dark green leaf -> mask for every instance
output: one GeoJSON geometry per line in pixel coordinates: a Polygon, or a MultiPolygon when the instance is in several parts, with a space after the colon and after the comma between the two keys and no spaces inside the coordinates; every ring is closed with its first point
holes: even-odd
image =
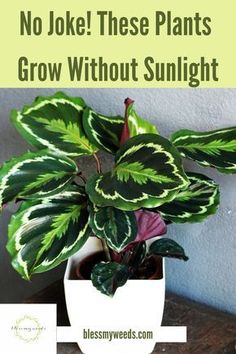
{"type": "Polygon", "coordinates": [[[91,279],[94,286],[102,293],[108,296],[112,297],[115,293],[118,287],[123,286],[127,281],[129,277],[129,270],[125,265],[114,262],[101,262],[94,267],[91,275],[91,279]]]}
{"type": "Polygon", "coordinates": [[[120,144],[120,138],[122,130],[124,124],[124,120],[122,117],[118,116],[109,117],[99,114],[95,112],[90,108],[86,108],[83,115],[83,126],[87,136],[92,143],[100,149],[104,150],[111,153],[115,153],[118,149],[120,144]]]}
{"type": "Polygon", "coordinates": [[[4,164],[0,169],[0,207],[4,204],[16,198],[26,197],[41,198],[48,195],[58,193],[70,183],[71,183],[78,171],[76,164],[70,159],[63,155],[53,154],[45,151],[33,152],[29,152],[19,157],[12,159],[4,164]]]}
{"type": "Polygon", "coordinates": [[[95,153],[97,149],[93,144],[91,144],[85,135],[82,124],[82,117],[85,106],[84,101],[80,98],[75,97],[73,98],[59,92],[52,96],[48,97],[38,97],[36,101],[30,106],[25,106],[22,111],[12,111],[11,119],[13,123],[21,135],[31,144],[41,149],[43,148],[47,148],[52,151],[66,154],[74,157],[84,155],[90,155],[95,153]]]}
{"type": "Polygon", "coordinates": [[[173,199],[177,193],[188,185],[188,179],[184,172],[180,155],[177,150],[167,139],[155,134],[142,134],[129,139],[118,151],[115,157],[115,166],[112,172],[92,176],[88,181],[86,188],[92,202],[100,206],[112,206],[124,210],[136,210],[142,207],[150,208],[156,207],[173,199]]]}
{"type": "Polygon", "coordinates": [[[86,241],[90,232],[88,221],[87,201],[84,191],[81,187],[75,185],[71,185],[64,191],[54,196],[45,198],[39,201],[29,201],[23,202],[18,212],[12,218],[9,227],[9,238],[7,246],[8,251],[12,259],[12,265],[21,275],[24,279],[29,279],[33,273],[44,272],[53,268],[68,258],[80,249],[86,241]]]}
{"type": "Polygon", "coordinates": [[[101,208],[97,207],[98,206],[91,204],[93,203],[89,203],[89,224],[95,236],[102,239],[104,238],[104,225],[107,220],[107,216],[105,213],[101,212],[101,208]]]}
{"type": "Polygon", "coordinates": [[[219,203],[219,187],[214,181],[207,177],[201,174],[193,173],[187,173],[190,183],[187,189],[180,192],[177,195],[174,200],[169,203],[164,204],[157,208],[163,218],[166,220],[178,223],[192,222],[199,222],[203,220],[209,216],[215,213],[218,207],[219,203]]]}
{"type": "Polygon", "coordinates": [[[215,168],[224,173],[236,173],[236,127],[232,127],[230,128],[222,129],[214,131],[206,132],[197,132],[189,130],[181,130],[177,132],[173,135],[171,139],[173,143],[178,149],[183,157],[185,157],[195,161],[204,166],[210,166],[215,168]]]}
{"type": "Polygon", "coordinates": [[[150,254],[154,254],[159,256],[166,257],[177,258],[185,261],[189,260],[185,253],[183,248],[176,242],[173,240],[167,238],[163,238],[153,242],[150,247],[149,252],[150,254]]]}
{"type": "Polygon", "coordinates": [[[95,206],[90,206],[90,226],[96,236],[105,239],[107,243],[110,248],[117,252],[121,252],[130,242],[134,241],[137,234],[137,225],[135,216],[133,212],[128,211],[124,211],[111,207],[107,207],[99,208],[95,206]]]}
{"type": "Polygon", "coordinates": [[[138,242],[134,247],[131,252],[132,252],[129,263],[129,265],[135,269],[137,269],[140,264],[141,264],[144,259],[146,255],[147,248],[146,246],[146,242],[138,242]]]}

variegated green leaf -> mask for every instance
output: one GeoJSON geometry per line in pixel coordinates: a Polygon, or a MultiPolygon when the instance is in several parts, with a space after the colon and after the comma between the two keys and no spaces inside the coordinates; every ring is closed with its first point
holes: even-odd
{"type": "Polygon", "coordinates": [[[178,243],[173,240],[167,238],[163,238],[153,242],[150,247],[149,252],[151,254],[153,254],[164,257],[177,258],[186,261],[189,259],[186,255],[184,250],[178,243]]]}
{"type": "Polygon", "coordinates": [[[115,153],[119,149],[121,132],[124,124],[124,118],[117,116],[109,117],[99,114],[95,112],[90,108],[85,108],[83,116],[83,126],[87,136],[92,143],[100,149],[104,150],[111,153],[115,153]]]}
{"type": "Polygon", "coordinates": [[[108,296],[113,297],[118,287],[122,286],[126,283],[129,278],[129,271],[126,265],[113,262],[101,262],[94,267],[92,271],[91,278],[93,285],[102,293],[108,296]]]}
{"type": "Polygon", "coordinates": [[[134,102],[128,106],[127,115],[128,126],[129,132],[129,136],[130,138],[137,135],[142,134],[150,133],[155,134],[159,134],[158,130],[157,130],[156,126],[152,125],[149,121],[147,121],[139,116],[134,109],[133,104],[134,102]]]}
{"type": "Polygon", "coordinates": [[[103,174],[98,174],[89,178],[86,188],[92,202],[99,206],[112,206],[122,210],[136,210],[142,207],[151,208],[156,207],[173,199],[180,190],[187,187],[188,183],[188,179],[184,172],[180,155],[177,150],[167,139],[155,134],[142,134],[129,139],[118,151],[115,157],[115,165],[113,171],[103,174]]]}
{"type": "Polygon", "coordinates": [[[24,279],[29,279],[33,273],[44,272],[53,268],[69,257],[80,249],[88,238],[90,230],[88,222],[88,214],[86,197],[82,188],[75,185],[71,185],[64,191],[54,196],[45,198],[39,201],[29,201],[23,202],[18,212],[12,217],[9,228],[7,249],[12,259],[12,265],[21,275],[24,279]]]}
{"type": "Polygon", "coordinates": [[[25,106],[22,111],[12,111],[11,117],[13,123],[21,135],[31,144],[41,149],[43,148],[47,148],[58,153],[65,153],[69,156],[77,157],[76,156],[95,154],[94,153],[97,149],[87,138],[83,129],[82,122],[82,117],[85,106],[84,101],[80,98],[75,97],[73,98],[59,92],[53,96],[47,97],[38,97],[31,106],[25,106]]]}
{"type": "Polygon", "coordinates": [[[107,216],[105,214],[100,212],[101,210],[101,208],[100,208],[95,205],[91,203],[89,203],[89,224],[95,236],[102,239],[104,238],[104,225],[107,219],[102,217],[106,216],[105,217],[107,216]]]}
{"type": "Polygon", "coordinates": [[[207,177],[201,174],[193,173],[187,173],[190,183],[188,188],[178,193],[174,200],[169,203],[161,205],[157,210],[160,212],[162,217],[166,220],[171,221],[176,223],[195,222],[199,222],[203,220],[209,216],[215,213],[218,207],[219,203],[219,187],[214,181],[207,177]]]}
{"type": "Polygon", "coordinates": [[[128,139],[137,135],[149,133],[154,134],[158,134],[157,128],[153,125],[147,121],[138,116],[136,112],[133,107],[134,103],[133,99],[127,98],[124,103],[126,107],[125,112],[125,120],[121,135],[120,142],[121,145],[125,143],[128,139]]]}
{"type": "Polygon", "coordinates": [[[90,226],[96,236],[105,239],[109,247],[113,250],[117,252],[121,252],[130,242],[134,241],[137,234],[137,225],[135,216],[134,212],[127,211],[123,211],[112,207],[107,207],[99,208],[95,206],[90,206],[90,226]]]}
{"type": "Polygon", "coordinates": [[[39,198],[59,192],[72,182],[78,172],[78,169],[74,161],[62,155],[49,153],[47,150],[36,152],[29,152],[19,157],[12,159],[4,164],[0,169],[0,207],[4,204],[16,198],[22,197],[39,198]]]}
{"type": "Polygon", "coordinates": [[[177,132],[173,135],[171,139],[173,143],[178,149],[183,157],[185,157],[195,161],[204,166],[210,166],[215,168],[224,173],[236,173],[236,127],[232,127],[230,128],[222,129],[214,131],[206,132],[197,132],[189,130],[181,130],[177,132]]]}

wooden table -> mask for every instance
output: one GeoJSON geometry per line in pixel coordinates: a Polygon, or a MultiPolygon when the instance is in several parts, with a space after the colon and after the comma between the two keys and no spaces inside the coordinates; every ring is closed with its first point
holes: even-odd
{"type": "MultiPolygon", "coordinates": [[[[184,299],[172,294],[167,293],[166,298],[165,309],[163,321],[163,325],[180,325],[188,327],[188,342],[184,344],[163,344],[161,343],[157,344],[153,354],[191,354],[236,354],[236,317],[213,309],[203,305],[184,299]]],[[[58,310],[58,325],[63,326],[69,325],[64,298],[63,281],[58,281],[25,301],[28,303],[56,303],[58,310]]],[[[81,354],[81,352],[76,344],[58,344],[58,354],[81,354]]]]}

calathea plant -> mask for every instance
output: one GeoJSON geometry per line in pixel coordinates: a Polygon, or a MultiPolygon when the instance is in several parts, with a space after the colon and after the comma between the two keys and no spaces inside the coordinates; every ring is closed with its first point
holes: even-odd
{"type": "Polygon", "coordinates": [[[201,174],[184,171],[181,157],[191,159],[204,166],[210,166],[224,173],[236,173],[236,128],[230,128],[209,132],[196,132],[188,130],[181,130],[172,135],[169,140],[161,136],[156,128],[148,122],[138,116],[134,109],[132,100],[126,99],[125,117],[116,116],[108,117],[97,113],[80,98],[68,96],[62,93],[58,93],[51,97],[39,97],[30,105],[25,107],[20,111],[12,111],[11,120],[18,131],[35,149],[11,160],[2,165],[0,172],[0,207],[15,199],[20,207],[10,220],[7,248],[12,260],[12,265],[23,278],[30,279],[32,274],[48,271],[67,259],[82,248],[89,236],[99,238],[103,244],[107,259],[96,264],[92,270],[91,279],[97,289],[110,296],[142,267],[152,255],[188,260],[182,247],[174,241],[167,238],[160,238],[147,247],[145,242],[151,238],[165,234],[169,223],[199,222],[215,212],[219,203],[219,188],[213,180],[201,174]],[[94,174],[86,178],[80,168],[80,156],[94,156],[96,169],[94,174]],[[110,171],[102,173],[101,161],[97,154],[99,149],[114,155],[114,165],[110,171]]]}

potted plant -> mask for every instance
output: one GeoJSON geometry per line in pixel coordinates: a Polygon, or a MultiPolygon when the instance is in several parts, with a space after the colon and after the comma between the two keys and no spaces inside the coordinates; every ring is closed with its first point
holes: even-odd
{"type": "Polygon", "coordinates": [[[181,130],[172,135],[169,140],[160,135],[157,128],[137,115],[131,99],[125,99],[125,116],[108,117],[98,113],[86,105],[82,98],[68,96],[60,92],[50,97],[39,97],[30,105],[11,113],[12,122],[21,135],[36,148],[3,164],[0,170],[0,207],[13,200],[19,203],[19,210],[12,216],[9,226],[7,249],[11,257],[13,266],[23,278],[29,280],[33,274],[48,271],[69,258],[65,279],[65,288],[70,322],[82,330],[77,340],[87,354],[95,351],[82,331],[91,328],[100,341],[96,345],[97,353],[117,353],[136,344],[135,353],[146,353],[151,350],[155,342],[155,329],[161,322],[164,300],[164,274],[163,257],[171,257],[188,261],[184,249],[174,241],[160,236],[166,233],[168,223],[199,222],[216,212],[219,202],[219,187],[213,180],[202,174],[184,171],[182,158],[188,158],[203,166],[210,166],[224,173],[236,173],[236,127],[209,132],[196,132],[188,130],[181,130]],[[125,327],[129,330],[125,336],[130,340],[120,339],[117,347],[111,341],[99,337],[100,331],[121,330],[125,327]],[[95,163],[95,173],[87,177],[81,169],[80,156],[93,156],[95,163]],[[99,149],[115,156],[111,171],[103,172],[101,160],[97,153],[99,149]],[[152,339],[139,341],[134,335],[143,332],[154,333],[152,339]]]}

